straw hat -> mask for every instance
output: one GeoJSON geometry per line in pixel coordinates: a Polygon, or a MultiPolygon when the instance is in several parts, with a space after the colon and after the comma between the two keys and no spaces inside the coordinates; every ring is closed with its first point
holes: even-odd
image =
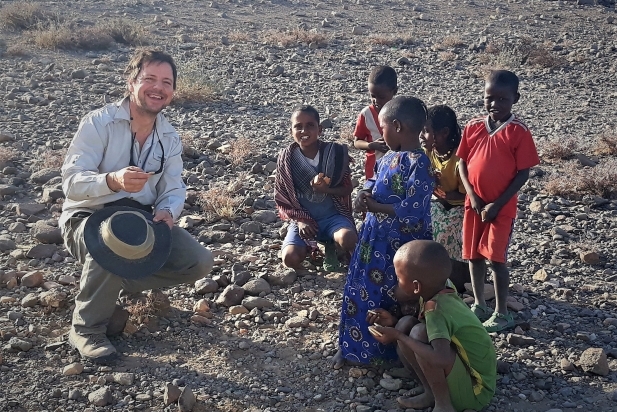
{"type": "Polygon", "coordinates": [[[158,271],[166,262],[171,251],[171,230],[165,222],[154,223],[152,214],[138,209],[122,206],[112,206],[103,208],[95,212],[87,219],[84,229],[84,240],[89,253],[100,266],[112,273],[127,279],[137,279],[149,276],[158,271]]]}

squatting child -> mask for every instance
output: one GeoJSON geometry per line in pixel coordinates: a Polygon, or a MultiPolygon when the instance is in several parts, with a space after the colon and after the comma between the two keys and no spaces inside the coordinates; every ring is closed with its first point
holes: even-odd
{"type": "Polygon", "coordinates": [[[368,88],[371,100],[371,105],[365,107],[359,114],[354,132],[354,147],[358,149],[366,151],[365,172],[366,179],[373,178],[375,171],[376,161],[382,157],[388,150],[388,148],[382,137],[383,133],[378,118],[379,113],[383,106],[395,96],[397,92],[397,76],[396,72],[392,67],[386,66],[378,66],[372,69],[368,79],[368,88]]]}
{"type": "MultiPolygon", "coordinates": [[[[352,252],[357,242],[357,233],[353,222],[351,199],[352,186],[347,146],[320,140],[321,130],[319,112],[314,107],[306,105],[294,109],[291,118],[291,132],[294,142],[280,152],[278,159],[275,186],[275,203],[282,219],[291,221],[282,248],[282,261],[287,267],[298,269],[311,249],[315,247],[316,241],[333,242],[341,253],[346,255],[352,252]]],[[[332,256],[327,254],[323,269],[336,271],[338,263],[336,253],[332,256]]]]}
{"type": "Polygon", "coordinates": [[[506,266],[507,252],[517,212],[517,193],[529,178],[529,169],[539,163],[537,151],[531,134],[527,126],[511,113],[512,106],[521,98],[518,91],[519,79],[515,74],[506,70],[498,70],[490,73],[485,82],[484,105],[488,113],[486,117],[473,119],[466,125],[457,155],[460,159],[460,174],[467,193],[463,226],[463,258],[468,259],[475,301],[471,310],[480,318],[488,332],[501,331],[515,326],[512,314],[508,312],[507,305],[509,274],[506,266]],[[486,305],[484,294],[484,285],[486,274],[486,258],[490,261],[493,273],[496,301],[496,307],[492,314],[486,305]]]}
{"type": "Polygon", "coordinates": [[[382,108],[379,119],[385,141],[390,150],[379,160],[375,180],[369,180],[356,199],[356,210],[367,213],[360,231],[360,239],[352,257],[345,285],[339,329],[339,350],[332,360],[334,368],[341,368],[346,361],[354,363],[379,363],[397,358],[395,345],[383,345],[369,333],[366,316],[369,311],[378,307],[391,308],[398,307],[393,297],[393,291],[397,282],[393,263],[394,255],[401,245],[415,239],[432,239],[432,230],[430,212],[430,200],[434,182],[434,178],[430,162],[420,145],[419,134],[426,122],[426,107],[421,100],[411,97],[395,97],[382,108]]]}
{"type": "Polygon", "coordinates": [[[401,361],[409,369],[415,371],[424,388],[424,393],[411,397],[399,397],[398,401],[404,408],[423,409],[434,405],[433,412],[447,412],[471,410],[479,411],[489,404],[494,394],[496,383],[496,355],[492,340],[477,318],[457,294],[448,278],[451,269],[447,251],[440,243],[427,240],[415,240],[400,247],[393,260],[398,280],[395,296],[399,302],[419,301],[420,307],[419,320],[408,316],[398,320],[388,311],[382,308],[370,312],[366,320],[372,325],[369,329],[376,339],[385,344],[396,342],[401,361]]]}

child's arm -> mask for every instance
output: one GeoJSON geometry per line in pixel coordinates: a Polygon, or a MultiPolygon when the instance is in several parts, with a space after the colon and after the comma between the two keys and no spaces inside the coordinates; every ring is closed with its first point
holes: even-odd
{"type": "Polygon", "coordinates": [[[415,339],[396,329],[391,327],[386,327],[375,325],[373,329],[377,331],[382,336],[372,333],[375,339],[384,344],[388,344],[396,341],[400,344],[404,345],[421,357],[427,359],[431,359],[433,364],[438,367],[445,369],[451,368],[452,362],[451,342],[447,339],[443,338],[434,339],[428,344],[415,339]]]}
{"type": "Polygon", "coordinates": [[[355,136],[354,145],[355,148],[366,151],[369,150],[379,151],[385,153],[389,150],[388,146],[385,143],[382,138],[372,142],[368,142],[362,138],[355,136]]]}
{"type": "Polygon", "coordinates": [[[485,221],[490,221],[496,218],[499,212],[504,205],[519,191],[529,178],[530,168],[518,170],[516,175],[510,184],[502,194],[492,203],[487,204],[484,208],[486,212],[485,221]]]}
{"type": "Polygon", "coordinates": [[[468,179],[468,175],[467,166],[465,161],[461,159],[459,162],[459,166],[460,176],[468,196],[469,196],[472,209],[478,214],[480,215],[482,211],[486,204],[475,192],[473,188],[468,179]]]}

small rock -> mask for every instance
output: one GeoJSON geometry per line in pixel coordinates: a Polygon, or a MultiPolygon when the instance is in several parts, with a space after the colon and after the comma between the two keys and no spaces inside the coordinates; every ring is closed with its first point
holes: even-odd
{"type": "Polygon", "coordinates": [[[264,298],[251,296],[243,299],[241,304],[250,311],[255,308],[261,309],[264,308],[269,308],[275,305],[269,300],[264,298]]]}
{"type": "Polygon", "coordinates": [[[33,344],[25,340],[17,338],[18,337],[13,337],[9,340],[8,344],[9,344],[10,348],[26,352],[33,348],[33,344]]]}
{"type": "Polygon", "coordinates": [[[285,322],[285,325],[289,328],[308,327],[309,323],[310,322],[308,318],[299,316],[296,316],[289,319],[285,322]]]}
{"type": "Polygon", "coordinates": [[[110,390],[106,386],[92,392],[88,395],[88,399],[90,403],[96,406],[105,406],[111,403],[113,399],[110,390]]]}
{"type": "Polygon", "coordinates": [[[262,228],[260,223],[255,221],[249,221],[240,225],[240,230],[244,232],[245,233],[252,233],[259,234],[262,232],[262,228]]]}
{"type": "Polygon", "coordinates": [[[210,305],[208,300],[204,299],[201,299],[195,303],[193,309],[193,311],[197,313],[197,314],[201,314],[206,313],[210,311],[210,305]]]}
{"type": "Polygon", "coordinates": [[[181,390],[176,386],[170,383],[166,383],[165,385],[164,394],[164,402],[165,406],[167,406],[177,401],[180,396],[181,392],[181,390]]]}
{"type": "Polygon", "coordinates": [[[84,367],[81,363],[71,363],[63,368],[63,372],[61,373],[65,376],[76,375],[83,373],[84,367]]]}
{"type": "Polygon", "coordinates": [[[134,379],[134,375],[133,373],[121,372],[117,372],[112,375],[113,377],[113,382],[114,382],[120,385],[127,386],[133,385],[134,379]]]}
{"type": "Polygon", "coordinates": [[[190,319],[192,323],[197,324],[195,325],[207,326],[212,324],[212,320],[203,316],[198,314],[193,314],[190,319]]]}
{"type": "Polygon", "coordinates": [[[283,269],[277,271],[273,273],[266,274],[266,279],[269,284],[276,286],[288,286],[294,283],[297,278],[297,274],[295,270],[291,269],[283,269]]]}
{"type": "Polygon", "coordinates": [[[402,387],[402,380],[398,379],[386,378],[382,378],[380,381],[380,386],[387,390],[393,391],[397,391],[401,389],[402,387]]]}
{"type": "Polygon", "coordinates": [[[129,318],[129,312],[120,305],[116,305],[115,309],[111,317],[108,322],[107,327],[106,334],[110,336],[120,335],[123,331],[129,318]]]}
{"type": "Polygon", "coordinates": [[[580,252],[580,257],[583,262],[592,265],[596,265],[601,263],[600,257],[598,253],[591,251],[584,251],[580,252]]]}
{"type": "Polygon", "coordinates": [[[25,308],[29,307],[33,307],[37,305],[38,303],[38,295],[34,293],[29,293],[22,299],[20,305],[25,308]]]}
{"type": "Polygon", "coordinates": [[[545,269],[539,269],[533,276],[533,280],[537,281],[542,282],[548,281],[550,278],[549,274],[547,273],[545,269]]]}
{"type": "Polygon", "coordinates": [[[270,224],[274,223],[278,221],[278,216],[275,212],[268,210],[258,210],[251,215],[251,218],[256,221],[265,224],[270,224]]]}
{"type": "Polygon", "coordinates": [[[41,285],[44,281],[43,272],[39,271],[33,271],[25,274],[21,279],[21,285],[24,286],[31,288],[37,287],[41,285]]]}
{"type": "Polygon", "coordinates": [[[530,346],[535,344],[535,339],[532,337],[528,337],[528,336],[511,333],[509,333],[506,338],[508,343],[512,345],[521,346],[530,346]]]}
{"type": "Polygon", "coordinates": [[[269,284],[265,279],[261,278],[256,278],[249,281],[243,285],[243,289],[245,290],[246,294],[254,296],[259,296],[262,292],[267,294],[271,292],[271,288],[269,284]]]}
{"type": "Polygon", "coordinates": [[[36,203],[24,203],[22,204],[18,204],[16,210],[17,214],[23,214],[29,216],[37,214],[45,210],[46,206],[44,204],[36,203]]]}
{"type": "Polygon", "coordinates": [[[579,365],[583,371],[594,374],[603,376],[607,376],[610,373],[607,357],[603,349],[601,348],[587,348],[581,355],[579,361],[579,365]]]}
{"type": "Polygon", "coordinates": [[[36,259],[42,260],[47,258],[51,258],[58,249],[55,244],[40,244],[31,248],[26,254],[27,258],[36,259]]]}
{"type": "Polygon", "coordinates": [[[203,278],[195,282],[195,292],[202,295],[209,293],[213,293],[217,291],[220,285],[214,280],[210,278],[203,278]]]}
{"type": "Polygon", "coordinates": [[[352,34],[355,35],[362,35],[366,33],[366,29],[360,26],[354,26],[352,29],[352,34]]]}
{"type": "Polygon", "coordinates": [[[47,168],[34,172],[29,178],[35,183],[40,184],[44,184],[53,178],[61,175],[60,170],[54,169],[47,168]]]}
{"type": "Polygon", "coordinates": [[[178,399],[178,405],[180,412],[191,412],[196,404],[196,398],[189,386],[185,386],[182,390],[178,399]]]}
{"type": "Polygon", "coordinates": [[[226,287],[223,291],[218,298],[216,302],[224,306],[228,307],[240,304],[244,296],[244,289],[237,285],[233,284],[226,287]]]}
{"type": "Polygon", "coordinates": [[[236,306],[232,306],[229,308],[229,312],[231,315],[235,315],[249,313],[249,310],[245,307],[241,305],[234,305],[236,306]]]}
{"type": "Polygon", "coordinates": [[[67,295],[63,292],[55,288],[42,293],[39,295],[39,300],[42,306],[45,306],[57,308],[64,306],[66,302],[67,295]]]}
{"type": "Polygon", "coordinates": [[[560,366],[563,371],[573,371],[576,369],[575,366],[572,362],[565,358],[562,358],[560,361],[560,366]]]}

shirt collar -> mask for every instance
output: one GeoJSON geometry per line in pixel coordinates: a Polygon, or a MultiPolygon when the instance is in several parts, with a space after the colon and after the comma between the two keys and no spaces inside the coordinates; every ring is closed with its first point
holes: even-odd
{"type": "MultiPolygon", "coordinates": [[[[130,117],[129,98],[128,96],[115,103],[118,108],[114,117],[114,120],[124,120],[130,122],[130,117]]],[[[162,113],[158,113],[156,120],[157,130],[161,133],[174,133],[175,131],[174,127],[170,124],[162,113]]]]}

